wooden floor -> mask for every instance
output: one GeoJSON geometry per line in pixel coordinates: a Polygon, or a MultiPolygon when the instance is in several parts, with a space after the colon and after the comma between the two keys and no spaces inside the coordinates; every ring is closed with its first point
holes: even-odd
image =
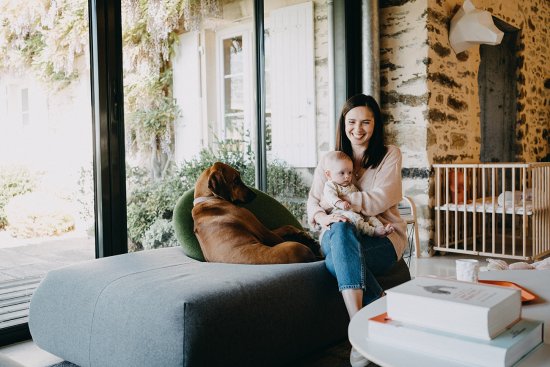
{"type": "Polygon", "coordinates": [[[3,230],[0,234],[0,328],[3,328],[27,322],[29,304],[30,298],[38,284],[48,271],[64,266],[95,258],[94,239],[84,236],[77,236],[70,234],[56,238],[34,239],[30,240],[10,238],[3,230]]]}

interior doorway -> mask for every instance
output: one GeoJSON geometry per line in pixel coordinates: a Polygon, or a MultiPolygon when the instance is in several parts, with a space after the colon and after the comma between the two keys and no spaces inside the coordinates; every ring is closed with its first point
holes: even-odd
{"type": "Polygon", "coordinates": [[[517,78],[518,48],[519,30],[497,18],[492,17],[495,25],[505,33],[502,42],[497,46],[480,45],[480,64],[478,76],[478,83],[480,103],[481,143],[481,162],[512,162],[516,160],[515,143],[515,137],[517,113],[516,109],[517,99],[517,78]]]}

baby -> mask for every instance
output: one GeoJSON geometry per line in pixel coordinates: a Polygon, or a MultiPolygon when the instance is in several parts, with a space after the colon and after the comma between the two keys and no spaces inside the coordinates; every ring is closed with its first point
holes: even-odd
{"type": "Polygon", "coordinates": [[[349,219],[356,227],[361,232],[373,237],[383,237],[394,231],[391,225],[385,226],[374,216],[368,217],[364,217],[360,214],[352,211],[350,203],[342,199],[341,196],[360,191],[352,184],[353,170],[353,163],[350,157],[342,151],[333,151],[326,154],[327,169],[325,171],[325,175],[328,181],[325,184],[323,194],[324,201],[330,204],[334,208],[332,213],[342,215],[349,219]]]}

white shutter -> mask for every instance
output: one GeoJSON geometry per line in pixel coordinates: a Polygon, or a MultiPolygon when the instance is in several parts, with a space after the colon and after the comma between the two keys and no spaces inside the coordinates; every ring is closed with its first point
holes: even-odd
{"type": "Polygon", "coordinates": [[[313,15],[313,2],[308,2],[301,4],[278,9],[271,12],[269,22],[270,47],[269,54],[270,59],[272,146],[272,153],[274,157],[284,160],[294,167],[316,167],[316,135],[315,112],[314,36],[313,15]]]}
{"type": "Polygon", "coordinates": [[[180,163],[184,160],[188,160],[200,152],[202,145],[203,126],[201,104],[201,86],[200,73],[199,32],[190,32],[180,36],[179,43],[173,63],[173,94],[176,101],[181,110],[181,117],[176,121],[175,136],[175,161],[180,163]]]}

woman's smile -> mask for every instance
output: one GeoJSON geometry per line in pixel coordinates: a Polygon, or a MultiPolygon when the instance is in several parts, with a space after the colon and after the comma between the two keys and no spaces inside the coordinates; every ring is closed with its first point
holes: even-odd
{"type": "Polygon", "coordinates": [[[371,110],[365,106],[359,106],[350,110],[345,117],[345,132],[352,145],[360,145],[367,146],[374,129],[375,120],[374,122],[374,116],[371,110]]]}

